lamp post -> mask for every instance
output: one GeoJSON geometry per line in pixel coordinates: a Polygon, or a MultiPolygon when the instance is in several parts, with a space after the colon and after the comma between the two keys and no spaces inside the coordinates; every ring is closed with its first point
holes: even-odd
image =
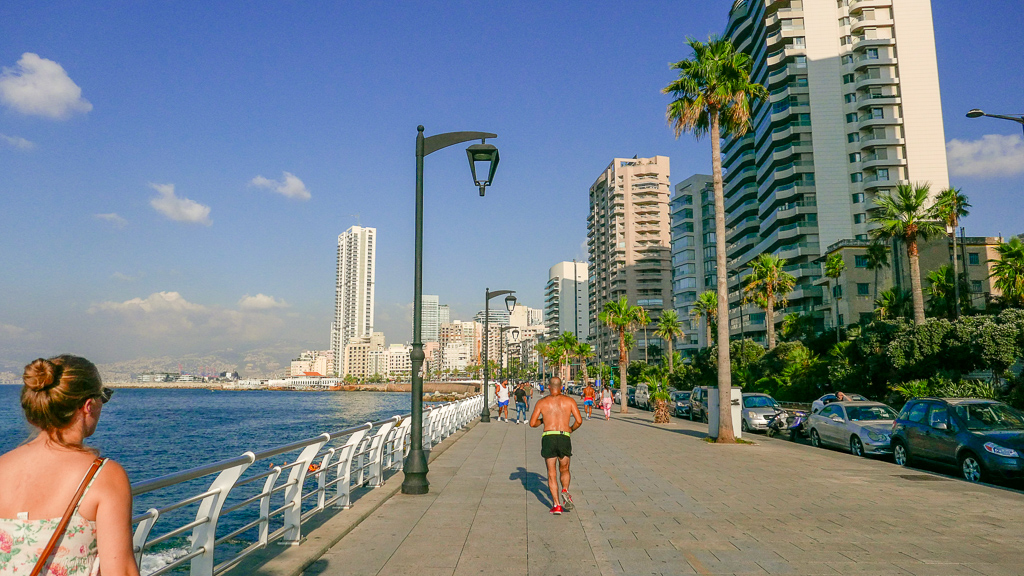
{"type": "MultiPolygon", "coordinates": [[[[504,334],[510,330],[517,329],[518,327],[509,325],[511,326],[504,326],[499,329],[499,380],[503,381],[507,379],[505,367],[505,362],[506,350],[504,334]]],[[[511,362],[509,362],[509,366],[511,369],[511,362]]]]}
{"type": "Polygon", "coordinates": [[[969,118],[978,118],[983,116],[1007,120],[1021,124],[1023,131],[1024,129],[1024,115],[1008,115],[988,114],[979,109],[972,109],[965,115],[969,118]]]}
{"type": "Polygon", "coordinates": [[[423,166],[425,157],[435,151],[457,144],[474,140],[481,140],[481,144],[475,144],[468,147],[467,152],[474,184],[479,187],[480,196],[484,196],[485,188],[492,182],[499,160],[497,148],[484,142],[486,138],[495,138],[496,134],[481,132],[453,132],[424,137],[424,128],[421,124],[417,127],[416,148],[416,185],[413,339],[411,355],[411,395],[412,407],[410,438],[410,450],[403,466],[404,477],[402,494],[426,494],[429,489],[427,460],[422,445],[422,419],[424,354],[422,340],[422,253],[423,219],[423,166]],[[489,163],[486,179],[482,180],[477,177],[477,162],[489,163]]]}
{"type": "Polygon", "coordinates": [[[484,381],[483,380],[484,400],[481,416],[481,422],[490,422],[489,401],[489,318],[489,302],[492,298],[503,295],[507,295],[505,299],[506,308],[511,316],[516,304],[515,290],[500,290],[492,292],[487,287],[485,290],[485,305],[483,347],[484,381]]]}

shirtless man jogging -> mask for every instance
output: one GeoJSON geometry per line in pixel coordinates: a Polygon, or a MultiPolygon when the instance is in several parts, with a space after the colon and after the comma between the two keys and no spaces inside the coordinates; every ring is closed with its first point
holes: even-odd
{"type": "Polygon", "coordinates": [[[584,403],[586,416],[588,420],[592,417],[593,408],[595,401],[596,393],[595,389],[589,382],[583,392],[584,403]]]}
{"type": "Polygon", "coordinates": [[[562,394],[562,383],[560,378],[552,376],[549,380],[550,395],[537,401],[530,420],[530,427],[538,427],[543,421],[544,427],[542,438],[541,456],[546,460],[549,487],[554,505],[550,510],[551,514],[559,515],[565,510],[571,510],[573,506],[572,499],[568,492],[570,481],[570,458],[572,454],[570,434],[582,425],[582,417],[575,401],[562,394]],[[559,498],[557,475],[560,471],[562,490],[559,498]],[[570,417],[575,421],[570,425],[570,417]]]}

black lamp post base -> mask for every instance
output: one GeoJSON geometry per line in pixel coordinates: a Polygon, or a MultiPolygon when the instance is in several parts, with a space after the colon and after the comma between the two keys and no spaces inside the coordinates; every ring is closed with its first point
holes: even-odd
{"type": "Polygon", "coordinates": [[[427,474],[428,470],[425,452],[421,449],[412,449],[408,455],[404,469],[404,480],[400,491],[404,494],[420,495],[428,493],[429,489],[429,482],[427,479],[427,474]]]}

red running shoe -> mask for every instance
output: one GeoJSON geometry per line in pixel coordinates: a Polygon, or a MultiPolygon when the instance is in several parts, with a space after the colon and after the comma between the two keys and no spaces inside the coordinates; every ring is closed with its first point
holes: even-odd
{"type": "Polygon", "coordinates": [[[565,511],[571,511],[574,507],[574,505],[571,497],[567,491],[563,489],[561,493],[562,506],[565,511]]]}
{"type": "Polygon", "coordinates": [[[563,511],[563,509],[561,505],[556,505],[550,509],[550,513],[554,515],[561,515],[563,511]]]}

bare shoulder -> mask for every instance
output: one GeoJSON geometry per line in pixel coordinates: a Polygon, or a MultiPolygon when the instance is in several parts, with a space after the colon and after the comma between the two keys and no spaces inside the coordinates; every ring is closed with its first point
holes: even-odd
{"type": "Polygon", "coordinates": [[[108,459],[104,465],[101,471],[96,478],[93,488],[103,492],[121,492],[126,491],[130,493],[130,481],[126,472],[122,465],[115,461],[108,459]]]}

